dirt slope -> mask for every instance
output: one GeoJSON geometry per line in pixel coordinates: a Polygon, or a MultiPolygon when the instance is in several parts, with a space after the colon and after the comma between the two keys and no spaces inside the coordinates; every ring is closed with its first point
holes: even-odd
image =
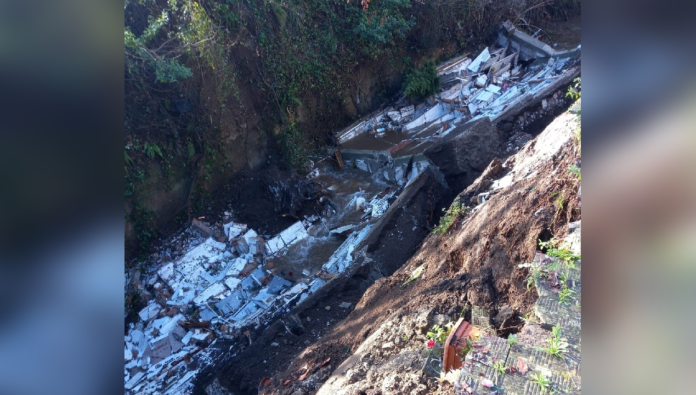
{"type": "Polygon", "coordinates": [[[472,305],[484,307],[494,318],[505,305],[512,308],[513,316],[501,321],[496,329],[500,335],[518,331],[522,323],[520,317],[529,311],[538,296],[534,288],[526,289],[527,269],[519,269],[516,265],[533,260],[539,239],[561,238],[569,222],[579,219],[579,179],[567,169],[572,165],[579,165],[579,145],[575,132],[580,129],[577,114],[565,113],[554,120],[540,135],[503,163],[495,159],[480,177],[457,197],[463,205],[469,206],[464,214],[456,218],[448,231],[441,235],[431,234],[412,258],[391,276],[379,279],[368,289],[350,314],[331,330],[308,347],[281,372],[275,375],[267,386],[259,388],[260,393],[302,394],[315,393],[375,394],[380,393],[429,393],[436,389],[438,382],[426,379],[421,371],[426,330],[435,322],[445,323],[462,315],[469,319],[472,305]],[[479,193],[494,189],[484,203],[473,207],[479,193]],[[405,284],[417,268],[422,271],[418,278],[405,284]],[[388,373],[395,370],[402,372],[398,380],[388,373]]]}

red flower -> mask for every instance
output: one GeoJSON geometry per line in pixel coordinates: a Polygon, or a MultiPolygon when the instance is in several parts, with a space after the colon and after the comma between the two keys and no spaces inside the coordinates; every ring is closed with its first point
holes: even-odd
{"type": "Polygon", "coordinates": [[[434,347],[435,345],[435,344],[434,340],[429,340],[427,343],[427,347],[430,348],[434,347]]]}

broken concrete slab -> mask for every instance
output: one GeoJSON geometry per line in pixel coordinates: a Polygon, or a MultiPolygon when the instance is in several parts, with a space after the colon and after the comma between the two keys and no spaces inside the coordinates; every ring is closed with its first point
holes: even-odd
{"type": "Polygon", "coordinates": [[[206,308],[201,308],[199,312],[200,319],[206,321],[210,321],[213,319],[218,317],[218,316],[212,309],[205,307],[206,308]]]}
{"type": "Polygon", "coordinates": [[[343,272],[351,263],[353,259],[352,253],[357,245],[366,237],[373,225],[368,225],[360,231],[353,232],[337,249],[323,266],[323,270],[330,274],[343,272]]]}
{"type": "Polygon", "coordinates": [[[289,288],[293,283],[275,275],[268,284],[267,288],[267,292],[271,294],[276,295],[280,294],[284,289],[289,288]]]}
{"type": "Polygon", "coordinates": [[[483,63],[490,59],[491,56],[488,47],[486,47],[471,63],[467,68],[467,70],[473,73],[474,73],[478,72],[481,65],[483,63]]]}
{"type": "Polygon", "coordinates": [[[144,358],[150,358],[150,364],[155,364],[181,349],[185,345],[180,341],[185,335],[184,329],[177,325],[167,336],[154,343],[150,344],[142,356],[144,358]]]}
{"type": "Polygon", "coordinates": [[[223,283],[218,282],[213,284],[207,288],[193,299],[193,302],[198,305],[204,303],[211,298],[215,297],[221,294],[227,290],[227,289],[223,283]]]}
{"type": "Polygon", "coordinates": [[[227,277],[224,281],[225,285],[232,291],[236,290],[241,283],[242,280],[239,279],[235,277],[227,277]]]}
{"type": "Polygon", "coordinates": [[[345,235],[352,231],[357,225],[358,224],[350,224],[336,228],[330,230],[330,233],[333,234],[345,235]]]}
{"type": "Polygon", "coordinates": [[[150,301],[148,305],[138,313],[140,318],[144,322],[148,322],[157,317],[157,316],[161,310],[161,306],[154,301],[150,301]]]}
{"type": "Polygon", "coordinates": [[[233,222],[228,223],[223,225],[224,231],[230,241],[234,238],[238,236],[247,230],[247,224],[241,224],[233,222]]]}

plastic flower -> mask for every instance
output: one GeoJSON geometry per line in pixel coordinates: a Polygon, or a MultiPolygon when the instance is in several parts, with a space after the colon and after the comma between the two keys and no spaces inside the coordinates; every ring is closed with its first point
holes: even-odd
{"type": "Polygon", "coordinates": [[[435,345],[435,341],[433,340],[429,340],[427,343],[427,347],[429,348],[433,348],[435,345]]]}

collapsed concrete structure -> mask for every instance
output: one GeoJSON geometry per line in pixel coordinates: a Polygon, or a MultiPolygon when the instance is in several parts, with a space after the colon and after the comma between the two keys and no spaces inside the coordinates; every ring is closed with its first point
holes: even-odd
{"type": "Polygon", "coordinates": [[[384,109],[337,133],[337,141],[346,148],[357,149],[372,146],[389,152],[394,159],[421,152],[451,134],[458,134],[479,120],[486,118],[495,123],[537,102],[570,82],[579,75],[580,46],[572,50],[556,51],[548,45],[517,29],[507,21],[500,29],[496,43],[491,47],[486,47],[477,57],[462,56],[438,66],[442,90],[438,95],[416,106],[407,103],[403,98],[395,105],[384,109]]]}
{"type": "MultiPolygon", "coordinates": [[[[209,237],[201,242],[190,243],[183,257],[162,262],[155,270],[144,274],[137,280],[155,290],[146,306],[138,314],[140,322],[129,325],[125,339],[125,389],[127,394],[180,394],[190,389],[194,378],[216,358],[213,345],[248,327],[266,327],[279,317],[290,313],[355,264],[355,252],[363,247],[399,241],[400,235],[384,235],[399,223],[416,222],[415,217],[401,208],[412,205],[427,206],[429,193],[448,189],[445,177],[466,175],[467,183],[474,180],[504,144],[493,124],[568,84],[578,73],[579,50],[558,52],[507,23],[501,29],[496,46],[484,49],[475,59],[463,56],[438,67],[443,90],[434,101],[418,105],[406,104],[385,109],[338,133],[338,140],[346,149],[341,149],[342,160],[354,168],[371,174],[374,180],[394,185],[381,193],[365,197],[362,221],[335,228],[331,233],[348,236],[316,273],[308,273],[299,281],[272,273],[273,259],[286,254],[290,247],[312,236],[314,228],[325,226],[319,216],[306,217],[273,237],[260,235],[243,224],[231,222],[224,225],[224,238],[209,237]],[[368,149],[360,149],[366,140],[368,149]]],[[[403,249],[403,254],[393,262],[405,262],[409,249],[403,249]]],[[[385,274],[397,270],[393,265],[379,269],[385,274]]],[[[317,177],[321,172],[316,168],[307,178],[317,177]]],[[[356,196],[345,207],[355,206],[356,196]]]]}

